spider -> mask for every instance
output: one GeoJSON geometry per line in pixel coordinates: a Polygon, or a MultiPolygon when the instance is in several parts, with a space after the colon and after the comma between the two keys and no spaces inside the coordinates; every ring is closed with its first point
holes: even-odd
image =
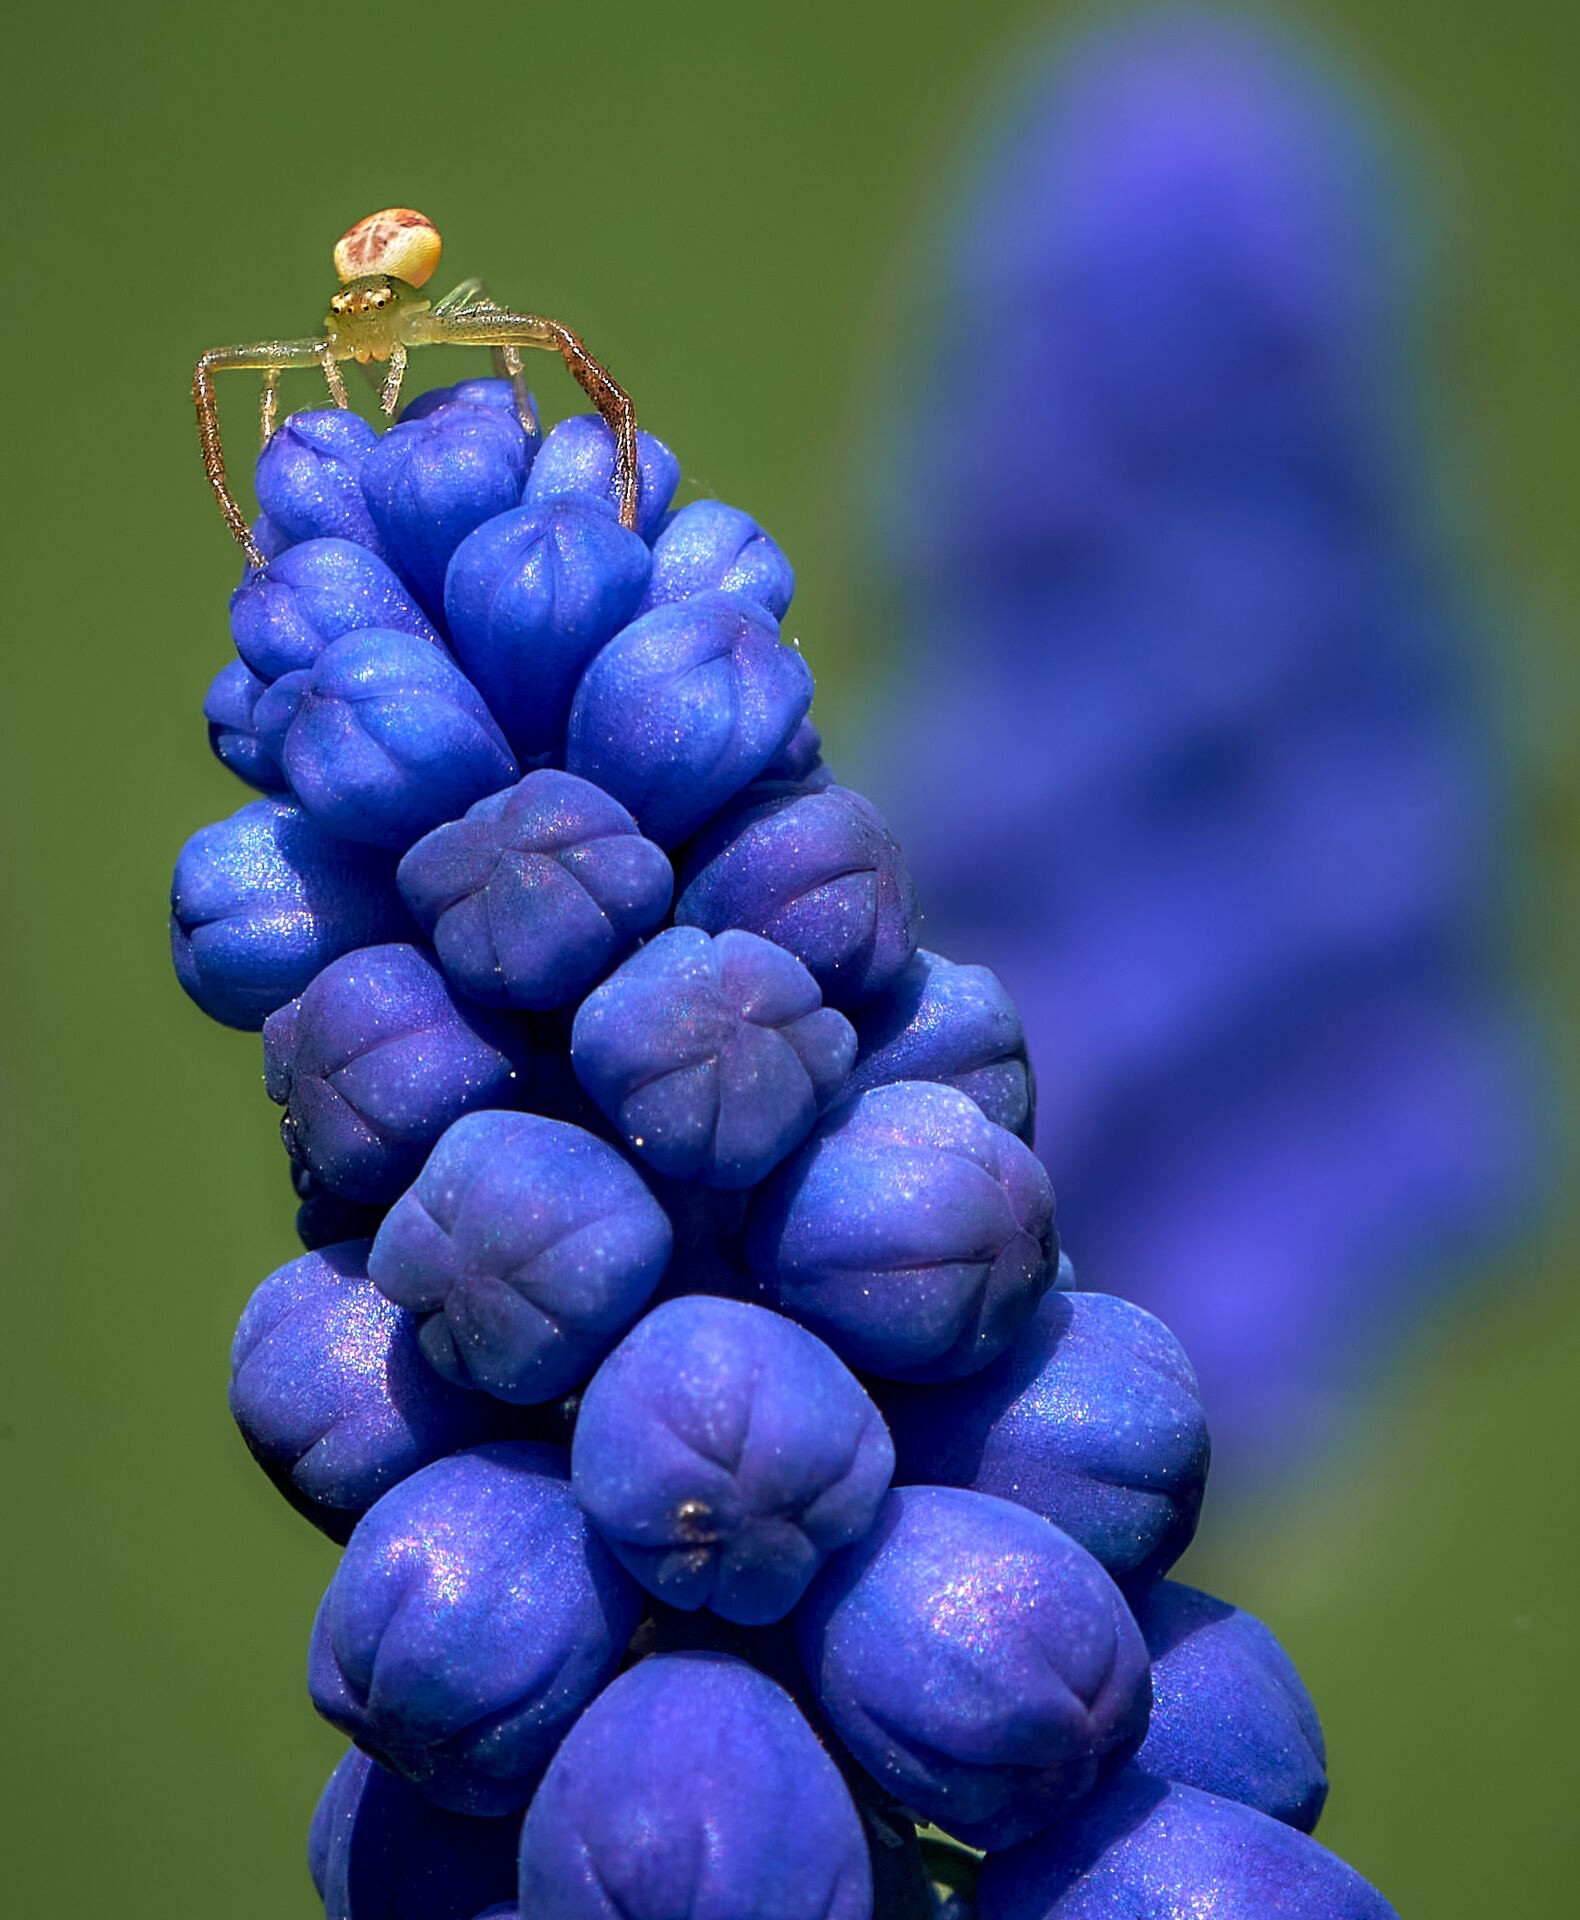
{"type": "Polygon", "coordinates": [[[216,369],[262,371],[261,430],[266,445],[276,426],[279,375],[288,368],[318,364],[337,408],[349,406],[339,363],[387,364],[379,394],[383,414],[394,415],[411,348],[440,343],[491,346],[500,372],[511,380],[523,425],[535,432],[536,422],[522,369],[523,346],[556,351],[616,436],[620,523],[635,528],[638,493],[637,440],[634,407],[629,397],[568,327],[553,319],[501,309],[478,279],[468,279],[435,303],[419,294],[439,264],[442,241],[431,221],[412,209],[385,209],[358,222],[337,242],[333,258],[342,289],[331,298],[322,337],[253,343],[209,350],[196,363],[193,387],[204,466],[224,518],[251,566],[261,569],[266,561],[228,484],[212,381],[216,369]]]}

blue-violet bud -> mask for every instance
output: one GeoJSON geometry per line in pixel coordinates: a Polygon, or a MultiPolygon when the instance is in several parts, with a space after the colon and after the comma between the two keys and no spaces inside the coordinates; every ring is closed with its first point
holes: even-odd
{"type": "MultiPolygon", "coordinates": [[[[613,517],[618,511],[619,494],[615,440],[607,424],[596,413],[565,418],[547,435],[528,479],[522,503],[530,506],[561,499],[593,504],[613,517]]],[[[680,476],[679,462],[669,448],[647,432],[637,432],[637,459],[639,479],[636,532],[649,543],[659,531],[680,476]]]]}
{"type": "Polygon", "coordinates": [[[729,932],[713,937],[694,929],[671,928],[640,949],[583,1002],[572,1027],[572,1060],[579,1081],[633,1150],[663,1175],[728,1189],[756,1184],[807,1136],[824,1104],[838,1091],[854,1053],[854,1033],[843,1016],[823,1006],[814,980],[793,956],[753,934],[729,932]]]}
{"type": "Polygon", "coordinates": [[[1133,1756],[1145,1732],[1150,1698],[1146,1646],[1117,1588],[1089,1554],[1047,1521],[1009,1502],[957,1489],[918,1487],[891,1490],[869,1535],[831,1560],[795,1617],[806,1673],[835,1730],[863,1767],[904,1803],[970,1846],[1002,1849],[1050,1826],[1133,1756]]]}
{"type": "Polygon", "coordinates": [[[203,706],[211,750],[222,765],[246,783],[263,792],[281,792],[288,784],[276,760],[258,738],[254,721],[254,705],[267,686],[238,658],[219,670],[207,691],[203,706]]]}
{"type": "Polygon", "coordinates": [[[944,1380],[975,1372],[1016,1340],[1054,1278],[1057,1253],[1051,1183],[1036,1156],[1016,1137],[987,1119],[971,1099],[950,1086],[908,1081],[874,1089],[832,1111],[803,1149],[775,1175],[755,1201],[745,1247],[765,1303],[810,1326],[854,1368],[898,1379],[944,1380]]]}
{"type": "Polygon", "coordinates": [[[434,628],[387,565],[375,553],[344,539],[314,539],[292,548],[261,571],[250,572],[229,600],[232,638],[243,661],[265,682],[312,666],[328,643],[348,633],[374,628],[399,631],[438,646],[434,628]]]}
{"type": "Polygon", "coordinates": [[[871,1920],[871,1872],[859,1818],[839,1773],[786,1693],[744,1661],[717,1654],[688,1652],[650,1656],[616,1680],[571,1729],[531,1805],[521,1835],[519,1909],[540,1920],[739,1920],[871,1920]]]}
{"type": "Polygon", "coordinates": [[[385,1295],[422,1317],[420,1341],[428,1360],[445,1378],[515,1403],[541,1403],[579,1386],[646,1305],[668,1265],[673,1237],[667,1216],[633,1169],[613,1148],[574,1126],[534,1114],[487,1112],[468,1115],[447,1129],[414,1184],[389,1213],[375,1240],[368,1271],[385,1295]]]}
{"type": "Polygon", "coordinates": [[[696,500],[669,516],[653,545],[651,578],[641,610],[688,598],[701,591],[718,590],[737,594],[765,608],[775,619],[782,619],[794,592],[794,574],[782,551],[748,514],[718,501],[696,500]]]}
{"type": "Polygon", "coordinates": [[[822,1342],[795,1323],[759,1307],[728,1299],[695,1296],[671,1300],[644,1317],[602,1364],[584,1393],[572,1451],[573,1487],[583,1508],[626,1568],[659,1600],[686,1611],[705,1606],[733,1622],[757,1627],[781,1619],[794,1607],[827,1555],[867,1532],[891,1478],[895,1453],[878,1411],[855,1378],[822,1342]]]}
{"type": "Polygon", "coordinates": [[[371,425],[348,409],[330,408],[295,412],[276,429],[259,457],[254,476],[258,501],[280,540],[289,546],[314,538],[341,538],[378,553],[380,544],[359,483],[363,462],[379,441],[371,425]]]}
{"type": "Polygon", "coordinates": [[[595,1534],[571,1495],[563,1451],[529,1442],[505,1442],[457,1453],[421,1470],[388,1492],[359,1522],[323,1600],[313,1631],[308,1684],[318,1710],[437,1805],[476,1815],[502,1814],[525,1805],[561,1737],[614,1673],[639,1617],[639,1592],[595,1534]]]}

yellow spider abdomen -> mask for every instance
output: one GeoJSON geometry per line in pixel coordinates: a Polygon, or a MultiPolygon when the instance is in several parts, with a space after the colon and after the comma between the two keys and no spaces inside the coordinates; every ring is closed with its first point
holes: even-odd
{"type": "Polygon", "coordinates": [[[334,266],[342,284],[371,275],[384,274],[417,288],[425,284],[436,270],[443,245],[438,231],[425,216],[408,208],[384,209],[359,221],[341,237],[334,249],[334,266]]]}

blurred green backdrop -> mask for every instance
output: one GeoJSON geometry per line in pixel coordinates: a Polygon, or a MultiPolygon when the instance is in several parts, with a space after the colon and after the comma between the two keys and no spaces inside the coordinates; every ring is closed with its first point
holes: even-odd
{"type": "MultiPolygon", "coordinates": [[[[419,205],[445,230],[448,268],[578,325],[684,460],[690,493],[718,493],[758,514],[792,555],[802,581],[793,624],[821,681],[819,712],[836,761],[884,641],[867,616],[857,499],[868,394],[884,378],[922,215],[1007,39],[1047,12],[1022,0],[747,9],[713,3],[481,10],[199,8],[31,8],[7,28],[10,242],[4,850],[10,974],[1,1039],[6,1242],[0,1447],[8,1527],[4,1878],[11,1912],[287,1920],[315,1909],[301,1857],[309,1809],[340,1744],[311,1714],[301,1681],[306,1632],[334,1553],[272,1494],[231,1431],[224,1400],[228,1338],[251,1287],[294,1249],[290,1198],[253,1039],[214,1030],[183,1000],[168,970],[162,903],[177,846],[243,797],[207,756],[197,707],[226,650],[224,603],[238,564],[201,478],[186,389],[199,348],[313,326],[329,289],[328,245],[354,217],[390,202],[419,205]]],[[[1267,1513],[1216,1516],[1184,1572],[1261,1612],[1287,1640],[1325,1713],[1337,1786],[1322,1834],[1412,1915],[1572,1912],[1567,1832],[1580,1687],[1570,1653],[1580,1324],[1573,1218],[1535,1235],[1382,1381],[1346,1455],[1267,1513]]],[[[1567,767],[1574,684],[1563,611],[1580,600],[1574,517],[1574,18],[1539,0],[1452,19],[1425,0],[1347,0],[1324,17],[1437,144],[1478,245],[1465,265],[1458,430],[1514,597],[1495,662],[1516,720],[1529,977],[1556,1010],[1575,962],[1575,788],[1567,767]]],[[[532,371],[551,419],[577,399],[548,362],[532,371]]],[[[229,415],[238,449],[252,435],[251,383],[238,379],[229,415]]],[[[1572,1031],[1555,1017],[1551,1050],[1572,1085],[1572,1031]]],[[[436,354],[417,384],[457,373],[436,354]]]]}

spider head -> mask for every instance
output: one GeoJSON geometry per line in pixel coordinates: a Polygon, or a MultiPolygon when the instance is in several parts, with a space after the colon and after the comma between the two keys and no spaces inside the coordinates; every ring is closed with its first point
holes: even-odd
{"type": "Polygon", "coordinates": [[[376,279],[396,280],[416,289],[424,285],[436,270],[443,245],[438,231],[422,214],[410,209],[396,208],[379,211],[358,222],[342,236],[334,248],[334,265],[342,286],[349,288],[376,279]]]}

